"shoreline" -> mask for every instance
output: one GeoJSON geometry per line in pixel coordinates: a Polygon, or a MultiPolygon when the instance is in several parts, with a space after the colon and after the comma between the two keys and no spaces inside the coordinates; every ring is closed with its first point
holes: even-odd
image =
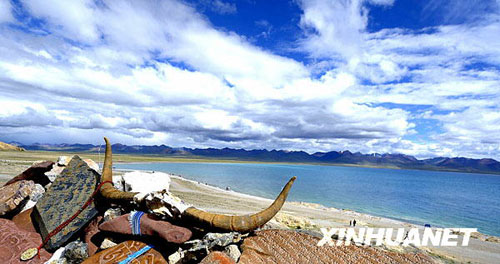
{"type": "MultiPolygon", "coordinates": [[[[383,219],[387,221],[392,221],[396,224],[415,227],[422,227],[426,224],[415,221],[412,221],[407,219],[388,216],[381,214],[366,212],[360,212],[353,209],[345,208],[338,208],[315,202],[295,201],[291,201],[287,199],[287,203],[306,205],[315,208],[321,208],[332,211],[343,212],[347,214],[351,214],[354,216],[358,215],[367,217],[383,219]]],[[[274,198],[272,199],[249,194],[232,190],[233,189],[227,190],[225,188],[191,179],[185,177],[181,175],[168,172],[158,171],[169,175],[170,177],[200,185],[211,189],[218,192],[239,196],[242,198],[247,198],[272,203],[274,198]]],[[[118,169],[114,168],[114,171],[118,172],[119,171],[124,173],[134,171],[139,171],[147,173],[151,173],[155,171],[149,170],[127,169],[118,169]]],[[[500,236],[492,235],[479,232],[476,232],[483,236],[494,237],[500,239],[500,236]]],[[[445,228],[445,226],[436,225],[432,225],[432,228],[445,228]]],[[[137,162],[141,164],[156,163],[158,162],[137,162]]],[[[128,164],[132,164],[136,162],[126,163],[128,164]]],[[[278,193],[274,194],[278,196],[278,193]]]]}
{"type": "MultiPolygon", "coordinates": [[[[356,219],[357,223],[356,228],[365,227],[405,228],[405,230],[416,227],[423,231],[424,226],[386,217],[357,212],[352,210],[327,207],[320,204],[294,201],[286,201],[280,212],[269,222],[268,226],[274,228],[288,228],[309,230],[321,234],[319,230],[321,227],[330,228],[342,228],[349,227],[349,220],[356,219]]],[[[210,212],[234,215],[240,215],[254,213],[263,209],[270,205],[273,200],[230,190],[196,181],[176,174],[161,172],[169,175],[171,179],[170,191],[187,203],[210,212]]],[[[447,263],[453,262],[490,263],[500,263],[500,238],[479,233],[475,233],[471,237],[469,247],[439,247],[433,246],[421,247],[417,248],[447,263]],[[493,242],[485,239],[493,237],[493,242]]],[[[387,249],[401,252],[414,251],[416,247],[409,247],[395,246],[387,249]]],[[[115,169],[115,176],[131,171],[138,170],[120,169],[115,169]]],[[[139,170],[150,174],[152,170],[139,170]]],[[[432,227],[433,230],[440,227],[432,227]]],[[[457,240],[461,241],[462,237],[457,240]]]]}

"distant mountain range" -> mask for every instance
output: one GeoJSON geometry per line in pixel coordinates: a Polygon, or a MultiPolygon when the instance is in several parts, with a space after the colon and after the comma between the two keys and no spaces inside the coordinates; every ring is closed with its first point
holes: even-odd
{"type": "MultiPolygon", "coordinates": [[[[254,150],[235,149],[227,148],[220,149],[212,148],[203,149],[181,148],[174,148],[164,145],[157,145],[151,146],[139,145],[129,146],[121,144],[113,144],[113,153],[127,154],[156,155],[178,157],[205,158],[247,161],[276,162],[305,163],[313,163],[378,167],[389,167],[394,168],[468,172],[481,173],[500,174],[500,162],[489,158],[477,159],[458,157],[451,158],[445,157],[441,157],[419,160],[412,156],[401,154],[363,154],[358,152],[354,153],[346,151],[317,152],[313,154],[309,154],[303,151],[265,150],[266,149],[254,150]]],[[[25,145],[15,142],[10,143],[28,150],[58,151],[77,152],[98,152],[99,146],[88,144],[39,144],[25,145]]],[[[102,147],[100,152],[104,152],[104,147],[102,147]]]]}

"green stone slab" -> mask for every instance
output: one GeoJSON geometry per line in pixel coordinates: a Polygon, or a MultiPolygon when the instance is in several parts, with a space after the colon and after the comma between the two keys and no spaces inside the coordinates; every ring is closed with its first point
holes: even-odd
{"type": "MultiPolygon", "coordinates": [[[[95,189],[99,180],[99,175],[93,170],[78,156],[74,156],[67,166],[52,184],[41,199],[37,203],[33,210],[32,217],[36,226],[44,240],[53,230],[68,219],[80,209],[91,196],[95,189]]],[[[45,246],[47,250],[52,251],[62,246],[93,218],[98,214],[94,204],[92,203],[64,228],[58,233],[51,238],[45,246]]]]}

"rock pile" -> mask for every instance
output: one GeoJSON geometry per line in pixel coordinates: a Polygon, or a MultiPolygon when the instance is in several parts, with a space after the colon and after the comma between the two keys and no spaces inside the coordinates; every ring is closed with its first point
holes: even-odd
{"type": "MultiPolygon", "coordinates": [[[[420,253],[400,253],[388,252],[378,248],[352,246],[342,247],[316,247],[318,238],[311,235],[286,228],[262,230],[244,234],[237,232],[218,233],[214,230],[205,230],[182,221],[161,219],[153,214],[144,213],[129,205],[106,201],[100,197],[98,190],[103,183],[96,162],[75,157],[62,157],[56,162],[39,162],[8,182],[0,190],[0,263],[48,263],[52,264],[91,263],[119,263],[129,260],[133,263],[167,263],[171,264],[190,263],[394,263],[432,263],[432,259],[420,253]],[[39,257],[34,256],[26,261],[21,261],[21,255],[33,248],[39,248],[39,257]]],[[[134,173],[113,177],[113,184],[124,191],[145,191],[168,190],[170,179],[166,173],[134,173]]],[[[276,219],[289,226],[303,224],[299,218],[283,214],[276,219]]]]}

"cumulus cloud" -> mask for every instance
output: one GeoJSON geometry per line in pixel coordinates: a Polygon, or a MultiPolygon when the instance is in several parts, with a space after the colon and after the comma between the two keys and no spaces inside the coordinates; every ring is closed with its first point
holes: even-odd
{"type": "MultiPolygon", "coordinates": [[[[484,136],[498,128],[498,119],[494,114],[500,104],[498,67],[490,66],[500,64],[500,44],[493,33],[499,30],[500,22],[493,17],[485,18],[482,23],[443,26],[417,31],[394,28],[371,33],[366,30],[370,5],[392,5],[392,0],[351,0],[335,1],[305,0],[299,3],[303,11],[299,24],[304,31],[304,37],[296,39],[301,51],[315,62],[306,65],[292,58],[277,55],[251,43],[243,36],[216,28],[194,7],[178,1],[72,1],[50,8],[46,1],[24,0],[21,7],[40,24],[23,25],[26,21],[16,21],[22,27],[0,27],[0,101],[5,107],[0,110],[0,139],[27,142],[65,142],[100,143],[103,134],[125,144],[166,144],[174,146],[203,147],[271,148],[313,151],[348,150],[366,152],[397,152],[424,157],[438,155],[498,156],[498,138],[484,136]],[[432,134],[430,141],[418,142],[409,138],[419,130],[416,118],[435,120],[439,125],[439,131],[432,134]],[[420,115],[405,107],[392,107],[387,105],[427,105],[432,110],[420,115]],[[477,148],[464,152],[466,144],[475,144],[477,148]],[[470,124],[464,120],[474,118],[477,122],[470,124]],[[481,68],[470,66],[481,63],[481,68]],[[39,35],[33,31],[48,32],[39,35]]],[[[236,12],[236,6],[227,2],[210,1],[213,7],[226,14],[236,12]]],[[[271,26],[262,21],[257,24],[268,30],[271,26]]]]}
{"type": "MultiPolygon", "coordinates": [[[[416,105],[431,107],[436,114],[427,116],[428,119],[436,121],[435,131],[419,131],[433,135],[429,142],[419,143],[403,139],[391,144],[382,139],[394,151],[421,156],[446,155],[461,155],[479,157],[489,156],[498,157],[498,148],[500,141],[495,136],[491,136],[491,129],[499,129],[498,123],[491,113],[499,112],[500,94],[499,61],[500,51],[500,40],[495,37],[500,30],[499,10],[493,1],[486,1],[475,6],[472,2],[459,1],[453,5],[457,8],[449,11],[449,16],[456,16],[459,9],[464,15],[469,10],[483,17],[470,23],[439,26],[417,30],[395,28],[372,32],[367,31],[368,8],[366,3],[391,5],[392,1],[376,3],[372,1],[337,1],[305,0],[300,2],[303,9],[301,21],[307,36],[299,42],[303,51],[320,60],[326,65],[346,74],[351,74],[365,83],[349,90],[342,96],[354,98],[354,103],[379,104],[394,104],[400,107],[416,105]],[[445,115],[438,114],[443,111],[451,114],[445,115]],[[487,13],[478,11],[488,9],[487,13]]],[[[424,12],[434,11],[429,3],[424,12]]],[[[407,129],[404,136],[410,136],[412,129],[407,129]]],[[[410,114],[405,120],[411,123],[413,119],[410,114]]],[[[378,149],[388,149],[379,145],[378,149]]]]}

